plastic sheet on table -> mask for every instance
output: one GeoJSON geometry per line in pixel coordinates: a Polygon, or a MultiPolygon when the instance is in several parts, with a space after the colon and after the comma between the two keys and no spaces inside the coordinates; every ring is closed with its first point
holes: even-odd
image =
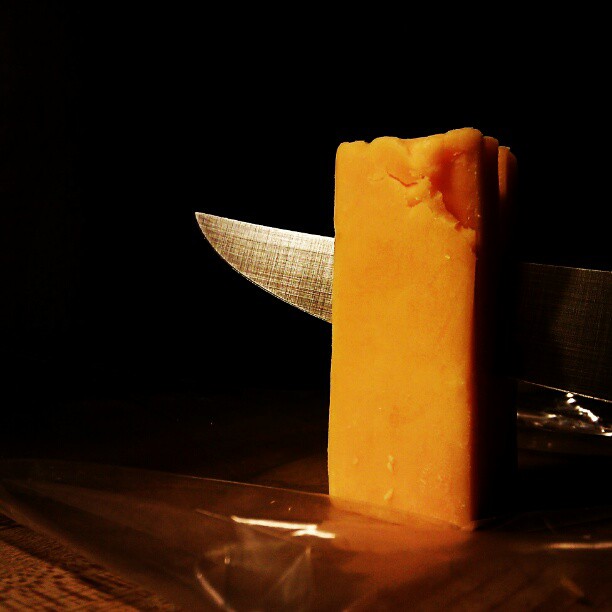
{"type": "Polygon", "coordinates": [[[371,519],[335,505],[328,496],[285,489],[105,465],[24,460],[0,462],[0,510],[17,521],[62,540],[93,560],[191,610],[324,610],[417,609],[490,609],[500,604],[508,609],[558,609],[578,602],[601,608],[612,605],[612,507],[575,508],[550,512],[523,513],[482,530],[469,532],[415,517],[401,524],[371,519]]]}

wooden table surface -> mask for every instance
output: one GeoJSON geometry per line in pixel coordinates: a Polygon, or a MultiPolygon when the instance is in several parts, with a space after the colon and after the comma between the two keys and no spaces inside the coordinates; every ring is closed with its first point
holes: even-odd
{"type": "MultiPolygon", "coordinates": [[[[276,472],[277,467],[313,453],[324,452],[326,441],[326,397],[321,392],[249,389],[202,396],[191,393],[117,393],[92,397],[54,400],[34,428],[26,415],[35,406],[27,405],[13,413],[12,435],[4,438],[0,447],[0,459],[42,459],[90,462],[249,482],[265,481],[264,474],[272,474],[266,484],[286,484],[287,479],[300,482],[302,490],[324,492],[328,484],[319,467],[298,475],[293,470],[276,472]]],[[[179,606],[86,558],[47,534],[34,531],[0,514],[0,610],[178,610],[179,606]]]]}
{"type": "Polygon", "coordinates": [[[53,538],[24,527],[5,516],[0,515],[0,610],[143,610],[178,611],[179,607],[94,563],[53,538]]]}
{"type": "MultiPolygon", "coordinates": [[[[325,466],[327,399],[324,394],[308,391],[251,390],[244,392],[206,396],[175,395],[84,400],[58,405],[61,417],[53,426],[53,436],[34,435],[30,440],[18,436],[12,446],[7,440],[1,458],[23,457],[101,463],[290,488],[315,493],[327,493],[325,466]]],[[[180,605],[104,567],[45,533],[30,529],[0,514],[0,610],[181,610],[180,605]]],[[[604,486],[611,464],[609,459],[576,457],[554,458],[539,455],[523,459],[521,470],[521,498],[519,510],[526,513],[547,508],[572,508],[572,504],[612,508],[610,487],[604,486]]],[[[571,577],[538,606],[517,608],[510,593],[506,609],[562,610],[612,609],[612,581],[606,568],[597,567],[604,583],[597,583],[596,600],[590,600],[571,577]]],[[[382,609],[394,609],[397,602],[390,598],[382,609]]],[[[518,577],[509,573],[507,588],[518,577]]],[[[580,570],[584,575],[584,558],[580,570]]],[[[609,557],[612,570],[612,548],[609,557]]]]}

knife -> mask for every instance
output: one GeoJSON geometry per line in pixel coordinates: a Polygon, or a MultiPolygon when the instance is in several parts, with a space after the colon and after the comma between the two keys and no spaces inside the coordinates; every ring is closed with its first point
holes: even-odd
{"type": "MultiPolygon", "coordinates": [[[[512,336],[507,341],[504,353],[510,357],[504,365],[506,375],[524,382],[567,393],[570,401],[575,393],[603,404],[612,411],[612,271],[519,262],[515,295],[516,310],[512,315],[512,336]]],[[[196,212],[196,218],[205,237],[219,255],[237,271],[252,282],[278,298],[324,321],[331,322],[334,251],[334,238],[254,224],[204,213],[196,212]]]]}

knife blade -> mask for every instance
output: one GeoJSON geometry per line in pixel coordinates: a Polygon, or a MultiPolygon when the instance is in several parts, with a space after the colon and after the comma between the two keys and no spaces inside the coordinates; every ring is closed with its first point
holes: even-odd
{"type": "MultiPolygon", "coordinates": [[[[516,297],[517,306],[511,326],[513,332],[504,352],[508,357],[504,365],[507,375],[522,381],[605,401],[612,402],[612,272],[608,271],[520,262],[518,266],[516,297]]],[[[205,237],[218,254],[243,276],[273,295],[307,313],[331,323],[334,238],[255,224],[198,212],[196,218],[205,237]]]]}

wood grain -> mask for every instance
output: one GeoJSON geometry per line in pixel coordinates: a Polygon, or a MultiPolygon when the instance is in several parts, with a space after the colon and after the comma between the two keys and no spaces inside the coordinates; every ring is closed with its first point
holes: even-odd
{"type": "Polygon", "coordinates": [[[115,610],[120,611],[145,610],[169,612],[178,612],[180,608],[152,593],[109,572],[102,567],[89,561],[57,541],[19,525],[7,517],[0,515],[0,610],[12,611],[35,610],[77,610],[90,611],[115,610]]]}

